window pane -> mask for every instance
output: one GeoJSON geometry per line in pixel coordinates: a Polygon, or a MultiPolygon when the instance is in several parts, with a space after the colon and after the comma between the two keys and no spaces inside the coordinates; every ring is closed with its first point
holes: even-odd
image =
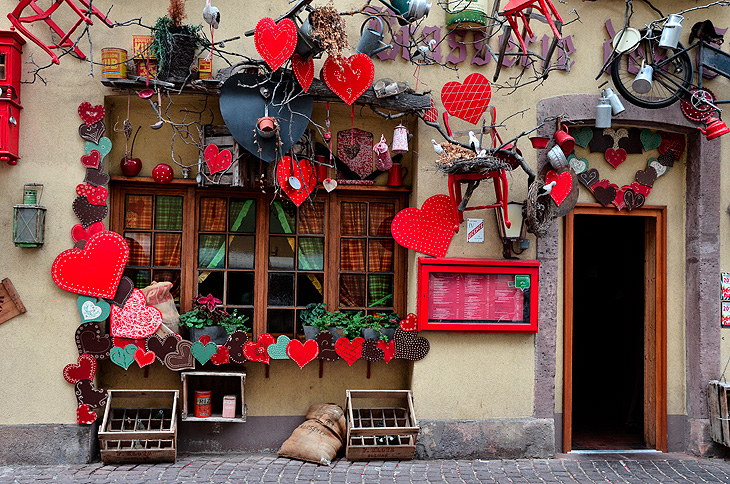
{"type": "Polygon", "coordinates": [[[301,273],[297,275],[297,306],[305,306],[311,303],[320,303],[324,302],[323,296],[324,282],[324,274],[303,274],[301,273]]]}
{"type": "Polygon", "coordinates": [[[298,270],[324,270],[324,238],[319,238],[301,237],[299,239],[298,262],[298,270]]]}
{"type": "Polygon", "coordinates": [[[368,307],[393,307],[393,276],[388,274],[371,275],[369,276],[368,293],[368,307]]]}
{"type": "Polygon", "coordinates": [[[275,200],[270,205],[270,214],[269,219],[270,229],[270,233],[275,234],[294,234],[296,218],[296,208],[292,202],[279,200],[275,200]]]}
{"type": "Polygon", "coordinates": [[[365,275],[355,274],[342,274],[340,277],[340,307],[365,307],[365,275]]]}
{"type": "Polygon", "coordinates": [[[132,195],[126,195],[125,220],[125,228],[142,229],[152,229],[152,196],[132,195]]]}
{"type": "Polygon", "coordinates": [[[268,300],[268,306],[294,306],[294,274],[286,273],[269,273],[268,300]]]}
{"type": "Polygon", "coordinates": [[[168,233],[156,233],[155,236],[154,259],[154,266],[165,266],[180,267],[182,240],[182,234],[168,233]]]}
{"type": "Polygon", "coordinates": [[[143,233],[125,232],[124,236],[128,244],[130,251],[128,265],[133,266],[151,266],[151,233],[143,233]]]}
{"type": "Polygon", "coordinates": [[[224,268],[225,258],[225,235],[214,235],[202,234],[199,236],[198,263],[198,267],[211,269],[224,268]]]}
{"type": "Polygon", "coordinates": [[[210,294],[219,299],[225,301],[223,292],[224,282],[224,272],[220,271],[200,271],[198,278],[198,289],[197,294],[206,296],[206,295],[210,294]]]}
{"type": "Polygon", "coordinates": [[[253,305],[254,301],[254,272],[240,272],[229,271],[227,278],[227,288],[228,292],[226,302],[227,305],[253,305]]]}
{"type": "Polygon", "coordinates": [[[255,236],[229,236],[228,269],[254,269],[255,251],[255,236]]]}
{"type": "Polygon", "coordinates": [[[269,268],[278,269],[294,269],[294,250],[295,238],[291,237],[271,237],[269,247],[269,268]]]}
{"type": "Polygon", "coordinates": [[[180,300],[180,289],[181,275],[179,270],[155,270],[153,273],[153,280],[157,282],[172,282],[171,293],[175,302],[179,304],[180,300]]]}
{"type": "Polygon", "coordinates": [[[199,217],[200,215],[199,225],[201,231],[224,231],[226,228],[226,206],[227,202],[225,198],[201,198],[200,202],[199,217]]]}
{"type": "Polygon", "coordinates": [[[393,204],[371,203],[370,206],[370,227],[369,234],[372,236],[391,236],[391,223],[395,213],[395,207],[393,204]]]}
{"type": "Polygon", "coordinates": [[[299,210],[300,218],[299,234],[324,234],[325,204],[321,202],[314,202],[316,203],[302,205],[299,210]]]}
{"type": "Polygon", "coordinates": [[[393,239],[370,239],[368,242],[369,247],[368,254],[368,265],[370,271],[393,271],[393,265],[394,243],[393,239]]]}
{"type": "Polygon", "coordinates": [[[269,333],[282,333],[293,334],[294,326],[294,317],[295,311],[291,309],[269,309],[267,312],[267,327],[269,333]]]}
{"type": "Polygon", "coordinates": [[[340,267],[342,271],[365,271],[365,239],[341,239],[340,267]]]}
{"type": "Polygon", "coordinates": [[[183,198],[179,196],[156,196],[155,219],[155,229],[162,230],[182,230],[183,216],[182,205],[183,207],[183,198]]]}
{"type": "Polygon", "coordinates": [[[366,225],[367,203],[355,203],[343,202],[341,205],[341,211],[340,215],[341,223],[341,235],[366,235],[366,225]]]}
{"type": "Polygon", "coordinates": [[[235,232],[250,233],[255,232],[256,218],[255,200],[231,199],[230,201],[229,220],[229,231],[235,232]]]}
{"type": "Polygon", "coordinates": [[[123,275],[128,277],[134,282],[134,287],[140,289],[150,285],[151,283],[151,275],[150,270],[146,269],[132,269],[128,268],[124,270],[123,275]]]}

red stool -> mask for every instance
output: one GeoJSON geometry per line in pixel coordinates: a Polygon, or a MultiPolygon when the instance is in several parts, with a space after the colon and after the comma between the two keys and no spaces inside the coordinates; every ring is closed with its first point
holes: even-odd
{"type": "Polygon", "coordinates": [[[462,200],[461,184],[466,183],[480,181],[489,178],[493,178],[497,203],[488,205],[464,208],[464,211],[485,209],[490,208],[502,207],[505,219],[505,223],[507,227],[511,226],[508,216],[507,204],[508,202],[508,182],[505,169],[491,171],[486,173],[452,174],[448,174],[449,194],[453,204],[455,224],[455,232],[459,232],[459,225],[464,222],[463,212],[457,209],[462,200]]]}
{"type": "Polygon", "coordinates": [[[524,40],[518,29],[517,22],[517,17],[521,18],[529,35],[534,36],[529,25],[529,18],[525,15],[524,10],[534,8],[544,15],[547,21],[558,41],[562,39],[561,35],[556,25],[556,21],[562,25],[562,20],[554,6],[551,0],[510,0],[501,14],[507,19],[519,42],[523,54],[527,54],[527,48],[524,40]],[[553,19],[553,14],[555,17],[555,22],[553,19]]]}

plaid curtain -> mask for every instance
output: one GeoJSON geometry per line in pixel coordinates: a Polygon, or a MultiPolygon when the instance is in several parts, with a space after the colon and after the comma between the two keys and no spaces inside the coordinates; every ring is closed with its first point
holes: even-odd
{"type": "Polygon", "coordinates": [[[368,278],[368,307],[393,307],[393,276],[389,274],[370,274],[368,278]]]}
{"type": "Polygon", "coordinates": [[[368,242],[368,271],[385,272],[389,272],[393,271],[393,265],[394,243],[393,239],[370,239],[368,242]]]}
{"type": "Polygon", "coordinates": [[[176,267],[180,267],[182,242],[182,234],[170,233],[156,233],[154,245],[154,266],[176,267]]]}
{"type": "Polygon", "coordinates": [[[370,226],[369,235],[372,236],[391,237],[391,224],[395,214],[395,204],[372,203],[369,204],[370,212],[370,226]]]}
{"type": "Polygon", "coordinates": [[[155,229],[160,230],[172,230],[181,231],[183,224],[183,212],[182,208],[183,200],[181,196],[156,196],[155,219],[155,229]]]}
{"type": "Polygon", "coordinates": [[[342,274],[340,277],[340,307],[365,307],[365,300],[364,296],[365,288],[365,274],[342,274]]]}
{"type": "Polygon", "coordinates": [[[135,229],[152,229],[152,196],[146,195],[126,195],[125,220],[125,227],[135,229]]]}
{"type": "Polygon", "coordinates": [[[226,230],[226,206],[227,202],[225,198],[201,198],[199,210],[200,220],[199,222],[200,230],[205,232],[212,231],[220,232],[226,230]]]}

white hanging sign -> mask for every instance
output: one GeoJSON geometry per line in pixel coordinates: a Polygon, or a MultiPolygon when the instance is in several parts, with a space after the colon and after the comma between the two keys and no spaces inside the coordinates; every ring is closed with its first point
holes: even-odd
{"type": "Polygon", "coordinates": [[[484,219],[475,219],[467,218],[467,242],[484,242],[484,219]]]}

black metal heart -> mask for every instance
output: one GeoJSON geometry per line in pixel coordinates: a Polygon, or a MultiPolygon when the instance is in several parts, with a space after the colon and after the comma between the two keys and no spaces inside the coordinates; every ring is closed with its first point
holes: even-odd
{"type": "Polygon", "coordinates": [[[94,205],[89,202],[86,196],[77,196],[72,205],[72,209],[80,221],[82,226],[85,228],[96,222],[101,221],[105,218],[108,212],[107,206],[103,205],[94,205]]]}
{"type": "Polygon", "coordinates": [[[83,140],[92,142],[98,144],[105,132],[105,125],[103,121],[98,121],[100,122],[95,123],[90,126],[88,126],[84,123],[79,126],[79,135],[83,140]]]}
{"type": "Polygon", "coordinates": [[[232,136],[242,147],[255,156],[267,162],[275,161],[285,153],[301,138],[309,123],[313,106],[313,96],[301,94],[301,88],[293,79],[279,83],[272,81],[263,82],[254,74],[240,73],[230,77],[222,87],[219,101],[222,117],[232,136]],[[262,89],[267,89],[271,96],[268,100],[268,115],[276,120],[280,128],[279,132],[280,146],[276,137],[264,138],[255,134],[258,118],[265,116],[267,101],[261,94],[262,89]],[[285,97],[292,98],[289,102],[284,102],[285,97]]]}
{"type": "Polygon", "coordinates": [[[86,168],[86,175],[84,181],[94,186],[104,186],[108,184],[110,180],[110,176],[102,171],[101,164],[99,169],[91,168],[86,168]]]}

